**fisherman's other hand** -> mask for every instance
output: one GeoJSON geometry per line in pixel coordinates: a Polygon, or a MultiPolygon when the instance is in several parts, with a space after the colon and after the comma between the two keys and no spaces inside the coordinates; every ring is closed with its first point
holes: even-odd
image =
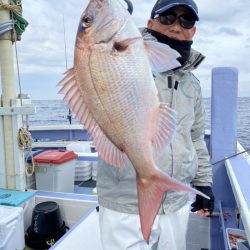
{"type": "Polygon", "coordinates": [[[196,195],[196,201],[191,204],[192,208],[191,210],[192,212],[196,212],[199,214],[201,214],[207,217],[212,216],[212,215],[214,208],[214,194],[213,196],[212,188],[209,186],[197,186],[194,188],[198,190],[211,198],[209,200],[199,195],[196,195]]]}

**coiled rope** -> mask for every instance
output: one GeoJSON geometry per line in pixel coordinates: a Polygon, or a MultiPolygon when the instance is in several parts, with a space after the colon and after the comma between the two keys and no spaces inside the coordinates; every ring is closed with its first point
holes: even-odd
{"type": "Polygon", "coordinates": [[[14,22],[11,20],[10,20],[0,23],[0,35],[1,35],[13,29],[14,22]]]}
{"type": "Polygon", "coordinates": [[[3,9],[12,11],[19,15],[22,15],[22,8],[21,1],[17,0],[16,3],[17,4],[13,4],[13,1],[11,1],[12,4],[6,4],[1,1],[0,2],[0,9],[3,9]]]}
{"type": "Polygon", "coordinates": [[[18,145],[21,150],[28,152],[31,158],[31,164],[28,164],[28,156],[26,156],[25,165],[25,171],[27,176],[31,176],[33,175],[35,170],[35,166],[32,154],[32,138],[30,133],[28,129],[23,127],[19,129],[18,134],[18,145]]]}

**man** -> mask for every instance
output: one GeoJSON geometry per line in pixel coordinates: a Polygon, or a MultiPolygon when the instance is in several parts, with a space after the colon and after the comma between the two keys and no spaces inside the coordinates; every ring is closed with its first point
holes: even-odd
{"type": "MultiPolygon", "coordinates": [[[[181,67],[173,70],[155,75],[155,81],[159,94],[160,101],[177,111],[177,129],[176,134],[170,146],[166,147],[165,151],[155,160],[158,167],[171,176],[185,183],[190,183],[199,190],[211,197],[210,201],[198,196],[192,206],[193,211],[209,216],[213,212],[212,171],[204,138],[204,112],[199,82],[191,72],[199,65],[205,57],[191,48],[192,40],[196,31],[195,23],[199,20],[197,7],[193,0],[158,0],[153,8],[147,29],[143,31],[144,40],[155,40],[168,45],[179,52],[181,67]]],[[[115,169],[101,160],[98,170],[97,188],[100,206],[100,225],[103,250],[121,250],[125,249],[136,250],[142,249],[173,250],[186,250],[186,233],[190,207],[189,194],[182,192],[171,192],[167,193],[153,225],[149,242],[145,242],[141,233],[138,213],[136,188],[135,183],[135,172],[131,166],[121,169],[115,169]]]]}

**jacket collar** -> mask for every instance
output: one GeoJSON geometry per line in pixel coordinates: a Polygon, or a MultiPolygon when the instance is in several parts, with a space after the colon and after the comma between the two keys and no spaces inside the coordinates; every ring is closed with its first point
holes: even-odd
{"type": "Polygon", "coordinates": [[[185,71],[191,71],[197,68],[202,62],[205,58],[206,57],[199,52],[193,49],[191,49],[191,51],[190,55],[188,59],[184,65],[178,69],[176,70],[185,71]]]}

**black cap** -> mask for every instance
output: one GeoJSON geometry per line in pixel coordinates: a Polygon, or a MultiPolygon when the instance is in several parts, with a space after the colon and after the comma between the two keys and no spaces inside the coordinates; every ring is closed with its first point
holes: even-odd
{"type": "Polygon", "coordinates": [[[182,6],[186,8],[191,11],[194,15],[197,21],[199,20],[198,13],[198,8],[196,4],[193,0],[158,0],[154,6],[151,13],[151,18],[155,18],[153,17],[157,14],[160,14],[174,7],[178,6],[182,6]]]}

